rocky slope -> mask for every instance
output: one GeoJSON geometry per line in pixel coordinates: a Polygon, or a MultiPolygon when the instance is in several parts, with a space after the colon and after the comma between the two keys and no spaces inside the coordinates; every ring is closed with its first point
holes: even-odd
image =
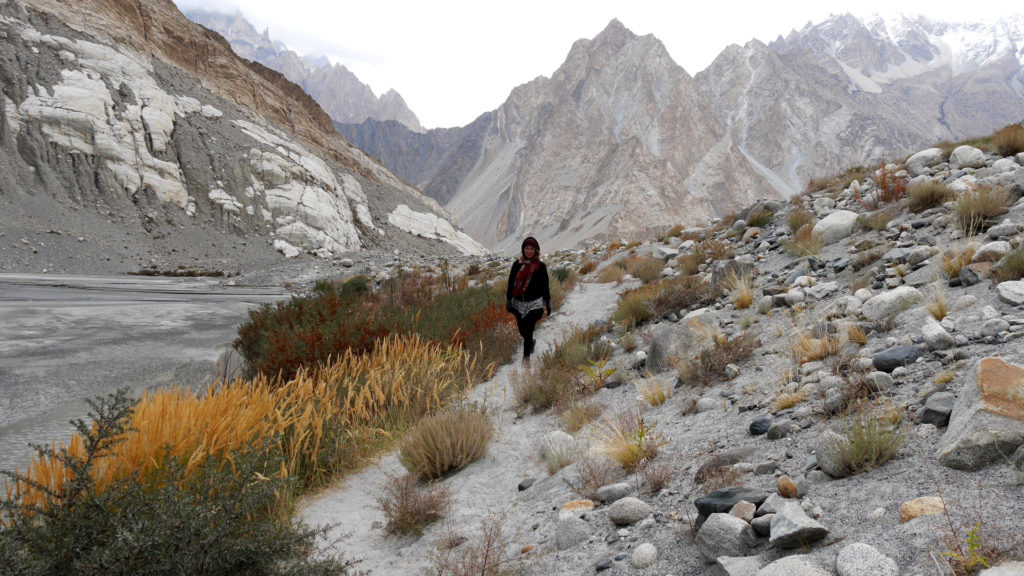
{"type": "Polygon", "coordinates": [[[757,41],[727,48],[707,69],[692,77],[674,63],[657,38],[636,36],[614,21],[594,39],[577,41],[563,65],[549,78],[542,77],[514,89],[505,104],[466,127],[421,135],[381,122],[337,128],[346,138],[456,213],[472,235],[493,248],[512,247],[523,234],[534,233],[551,247],[568,247],[587,237],[624,238],[681,222],[695,224],[734,211],[760,196],[787,197],[803,189],[809,179],[860,164],[868,164],[943,139],[955,140],[990,131],[1024,118],[1024,24],[1018,18],[991,25],[938,23],[927,20],[862,20],[846,14],[789,34],[768,45],[757,41]]]}
{"type": "Polygon", "coordinates": [[[591,399],[608,415],[638,409],[650,432],[668,441],[650,462],[668,482],[654,490],[644,473],[611,475],[590,500],[570,489],[589,476],[581,455],[599,456],[601,434],[594,423],[571,435],[561,431],[562,418],[551,410],[536,414],[515,405],[516,366],[507,366],[473,395],[493,409],[496,432],[489,455],[439,482],[454,494],[449,523],[429,526],[422,537],[387,536],[377,502],[387,475],[404,473],[394,454],[309,501],[301,516],[314,523],[337,522],[335,551],[366,561],[359,567],[379,574],[420,575],[432,566],[431,554],[452,543],[455,558],[482,541],[482,528],[494,512],[502,518],[504,559],[511,565],[522,560],[531,574],[668,574],[862,576],[952,574],[973,559],[973,571],[989,576],[1024,573],[1024,395],[1024,280],[993,281],[987,274],[1010,265],[1024,238],[1024,154],[1002,157],[965,146],[948,155],[937,149],[917,153],[895,171],[913,187],[938,182],[956,191],[951,201],[914,213],[901,202],[878,207],[892,218],[877,231],[862,227],[855,217],[872,215],[878,174],[802,197],[800,206],[812,215],[812,228],[823,244],[808,256],[786,250],[793,237],[787,223],[798,205],[767,200],[743,210],[735,223],[685,231],[681,237],[610,251],[600,247],[546,256],[550,267],[601,261],[589,280],[631,252],[665,259],[664,278],[679,276],[680,256],[693,255],[707,242],[722,242],[735,251],[735,258],[701,262],[697,274],[709,282],[730,270],[747,270],[753,277],[753,306],[742,308],[723,287],[707,308],[678,310],[628,333],[605,322],[615,293],[638,284],[627,277],[621,286],[585,284],[538,332],[540,355],[575,326],[605,325],[617,371],[591,399]],[[860,428],[843,413],[861,398],[904,440],[892,459],[863,472],[851,473],[835,455],[844,435],[860,428]],[[722,338],[757,337],[755,354],[732,365],[705,387],[679,376],[669,360],[693,358],[722,338]],[[955,202],[984,185],[1008,191],[1010,208],[974,236],[955,224],[955,202]],[[669,387],[672,397],[656,407],[645,401],[642,389],[654,383],[669,387]],[[745,222],[757,208],[773,214],[758,227],[745,222]],[[956,267],[942,263],[970,246],[973,254],[956,267]],[[571,463],[550,473],[548,466],[555,460],[571,463]],[[617,347],[631,339],[638,350],[617,347]]]}
{"type": "Polygon", "coordinates": [[[369,120],[384,121],[395,120],[414,132],[421,132],[423,128],[400,94],[392,89],[377,97],[372,90],[343,65],[332,65],[324,58],[317,59],[303,58],[282,43],[271,41],[268,30],[260,33],[238,12],[232,15],[204,10],[193,10],[185,13],[189,19],[219,33],[227,39],[234,51],[244,58],[263,64],[284,74],[286,78],[299,85],[338,123],[361,123],[369,120]]]}
{"type": "Polygon", "coordinates": [[[3,104],[0,115],[0,270],[97,272],[128,272],[146,268],[237,272],[277,264],[283,257],[311,253],[323,258],[369,250],[440,256],[481,252],[483,248],[452,225],[443,209],[338,137],[327,114],[296,85],[266,67],[241,60],[220,37],[187,20],[170,1],[96,0],[71,6],[48,0],[27,5],[15,2],[0,3],[0,72],[3,78],[3,104]]]}

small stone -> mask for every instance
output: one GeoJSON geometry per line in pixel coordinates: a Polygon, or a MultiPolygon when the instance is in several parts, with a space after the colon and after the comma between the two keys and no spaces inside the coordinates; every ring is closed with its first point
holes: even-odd
{"type": "Polygon", "coordinates": [[[535,483],[535,478],[529,477],[521,481],[518,486],[518,491],[524,491],[531,487],[535,483]]]}
{"type": "Polygon", "coordinates": [[[631,485],[627,483],[615,483],[600,487],[596,492],[597,499],[605,503],[613,503],[627,496],[633,491],[631,485]]]}
{"type": "Polygon", "coordinates": [[[613,563],[611,559],[607,559],[602,561],[595,565],[596,572],[602,572],[612,567],[613,563]]]}
{"type": "Polygon", "coordinates": [[[786,498],[797,498],[797,486],[795,482],[787,476],[784,475],[778,479],[777,486],[780,495],[786,498]]]}
{"type": "Polygon", "coordinates": [[[342,259],[340,263],[343,267],[350,268],[354,266],[354,262],[352,259],[346,258],[342,259]]]}
{"type": "Polygon", "coordinates": [[[869,373],[865,377],[865,382],[871,392],[886,392],[892,388],[893,382],[893,378],[887,373],[879,371],[869,373]]]}
{"type": "Polygon", "coordinates": [[[632,566],[637,569],[641,569],[646,568],[652,565],[657,561],[658,553],[657,549],[652,543],[643,543],[634,550],[631,560],[632,566]]]}
{"type": "Polygon", "coordinates": [[[721,556],[745,556],[750,547],[754,545],[756,538],[750,525],[742,520],[728,514],[716,513],[710,516],[701,527],[696,536],[696,544],[701,554],[709,563],[721,556]]]}
{"type": "Polygon", "coordinates": [[[745,501],[741,501],[737,503],[730,509],[729,514],[747,522],[751,522],[754,517],[757,507],[752,503],[745,501]]]}
{"type": "Polygon", "coordinates": [[[799,547],[823,538],[829,533],[826,528],[806,514],[799,504],[792,502],[787,502],[780,507],[771,524],[770,543],[782,548],[792,548],[799,547]]]}
{"type": "Polygon", "coordinates": [[[800,426],[788,419],[781,419],[772,423],[772,424],[766,434],[766,437],[771,440],[775,440],[783,438],[795,432],[800,430],[800,426]]]}
{"type": "Polygon", "coordinates": [[[899,571],[895,561],[884,555],[872,546],[864,543],[854,543],[846,546],[840,551],[836,560],[836,568],[839,576],[899,576],[899,571]]]}
{"type": "Polygon", "coordinates": [[[996,288],[1000,300],[1013,306],[1018,306],[1024,304],[1024,281],[1005,281],[998,284],[996,288]]]}
{"type": "Polygon", "coordinates": [[[714,513],[727,513],[737,502],[744,500],[759,506],[769,497],[769,492],[746,487],[732,487],[716,491],[693,501],[701,516],[708,517],[714,513]]]}
{"type": "Polygon", "coordinates": [[[1005,562],[997,566],[992,567],[982,571],[977,576],[1020,576],[1024,575],[1024,562],[1016,561],[1014,562],[1005,562]]]}
{"type": "Polygon", "coordinates": [[[900,366],[905,366],[914,362],[919,358],[924,355],[924,350],[917,346],[897,346],[877,353],[872,357],[872,361],[876,369],[883,372],[891,372],[896,368],[900,366]]]}
{"type": "Polygon", "coordinates": [[[885,509],[886,508],[882,507],[877,508],[867,515],[867,519],[872,520],[877,520],[882,519],[885,515],[885,509]]]}
{"type": "Polygon", "coordinates": [[[948,392],[937,392],[929,397],[926,401],[923,410],[919,419],[919,423],[924,424],[933,424],[937,426],[946,426],[948,422],[956,400],[955,394],[948,392]]]}
{"type": "Polygon", "coordinates": [[[774,513],[771,513],[756,517],[750,522],[751,526],[755,531],[758,534],[762,536],[770,536],[770,528],[771,522],[774,517],[774,513]]]}
{"type": "Polygon", "coordinates": [[[921,516],[935,515],[944,513],[945,509],[941,497],[921,497],[904,503],[900,506],[900,522],[904,523],[921,516]]]}

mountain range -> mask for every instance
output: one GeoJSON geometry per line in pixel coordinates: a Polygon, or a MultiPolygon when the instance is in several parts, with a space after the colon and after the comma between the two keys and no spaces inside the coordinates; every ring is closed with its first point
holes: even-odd
{"type": "Polygon", "coordinates": [[[708,68],[692,76],[675,63],[658,38],[636,35],[615,20],[593,39],[577,41],[556,73],[516,87],[505,102],[464,127],[414,132],[395,122],[372,120],[359,124],[335,124],[344,137],[450,210],[472,236],[493,249],[512,248],[526,234],[537,235],[548,248],[570,247],[587,238],[632,238],[677,224],[697,224],[741,208],[757,197],[785,198],[803,189],[809,180],[935,143],[983,134],[1024,118],[1024,16],[991,23],[942,23],[923,18],[859,18],[846,14],[806,26],[768,44],[755,40],[726,48],[708,68]]]}

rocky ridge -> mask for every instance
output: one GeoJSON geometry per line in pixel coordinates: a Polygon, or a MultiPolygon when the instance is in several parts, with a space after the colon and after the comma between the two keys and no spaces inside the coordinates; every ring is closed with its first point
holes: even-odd
{"type": "Polygon", "coordinates": [[[297,86],[262,65],[247,63],[234,55],[220,37],[188,21],[170,2],[93,1],[71,8],[60,2],[8,3],[0,4],[0,60],[3,77],[3,105],[0,109],[0,230],[0,271],[136,272],[141,269],[236,273],[278,264],[282,258],[310,254],[325,260],[366,250],[388,252],[396,249],[433,258],[483,252],[484,248],[453,226],[446,211],[338,137],[325,113],[297,86]]]}
{"type": "Polygon", "coordinates": [[[504,103],[465,127],[417,135],[392,122],[372,122],[337,127],[345,137],[455,213],[471,235],[495,250],[511,247],[525,234],[534,234],[548,246],[568,248],[585,238],[645,237],[649,232],[681,221],[693,226],[742,208],[758,197],[786,198],[801,191],[808,180],[854,166],[871,164],[943,139],[956,140],[991,131],[1024,118],[1022,22],[1017,18],[993,25],[940,23],[924,19],[887,22],[840,15],[767,44],[757,41],[726,48],[707,69],[692,76],[675,63],[654,36],[637,36],[615,20],[595,38],[576,42],[558,71],[515,88],[504,103]]]}
{"type": "MultiPolygon", "coordinates": [[[[716,302],[704,308],[679,310],[629,333],[602,320],[617,372],[593,398],[608,413],[635,407],[668,443],[651,463],[667,467],[670,478],[665,486],[652,490],[642,474],[619,474],[584,502],[570,488],[585,473],[579,461],[548,474],[544,451],[596,451],[593,425],[571,435],[561,431],[557,414],[516,411],[512,389],[516,367],[507,367],[473,396],[494,408],[499,432],[488,456],[442,481],[456,496],[452,521],[460,538],[476,539],[487,512],[504,513],[510,556],[524,558],[532,574],[586,574],[869,575],[947,574],[971,532],[991,565],[983,575],[1020,574],[1024,568],[1024,504],[1019,497],[1024,475],[1024,343],[1024,281],[996,282],[986,276],[1006,266],[1024,240],[1024,154],[1004,157],[961,146],[949,156],[926,149],[891,169],[913,187],[940,182],[957,191],[953,200],[918,213],[878,201],[880,173],[801,197],[799,204],[760,200],[727,221],[659,241],[608,250],[604,245],[546,256],[550,268],[600,261],[594,276],[631,253],[664,259],[663,278],[680,275],[681,257],[697,252],[703,242],[721,241],[736,252],[734,258],[701,262],[697,274],[709,282],[731,269],[751,272],[755,294],[751,308],[739,308],[720,286],[716,302]],[[835,455],[845,441],[844,412],[859,397],[883,409],[904,440],[892,459],[867,472],[851,473],[835,455]],[[693,386],[665,363],[666,350],[693,356],[716,339],[708,334],[729,338],[751,333],[760,343],[754,355],[733,365],[706,387],[693,386]],[[974,236],[954,223],[956,198],[989,185],[1008,191],[1011,206],[974,236]],[[798,208],[813,213],[813,228],[823,244],[813,255],[796,255],[786,249],[794,239],[786,223],[798,208]],[[673,395],[661,406],[649,406],[640,389],[653,381],[673,387],[673,395]],[[948,275],[942,257],[974,244],[973,256],[948,275]],[[865,217],[890,210],[891,219],[876,230],[864,227],[865,217]],[[827,340],[837,347],[812,358],[809,351],[827,340]],[[942,298],[948,305],[940,320],[929,309],[942,298]],[[764,210],[773,215],[756,226],[746,223],[764,210]],[[636,349],[619,346],[632,338],[636,349]]],[[[451,539],[441,527],[431,527],[418,539],[385,536],[372,498],[383,472],[402,473],[396,458],[390,457],[311,501],[302,516],[313,521],[342,521],[343,529],[358,534],[351,548],[343,536],[335,550],[367,561],[362,567],[388,574],[423,574],[435,545],[451,539]]],[[[608,316],[616,292],[638,285],[627,276],[620,285],[584,285],[538,333],[540,354],[574,324],[585,326],[608,316]]]]}
{"type": "Polygon", "coordinates": [[[423,128],[415,114],[410,110],[400,94],[392,89],[378,96],[343,65],[332,65],[324,58],[301,57],[282,43],[270,40],[269,29],[260,34],[241,12],[229,14],[199,9],[185,12],[189,19],[224,36],[234,51],[244,58],[260,63],[283,74],[289,80],[301,86],[324,110],[337,123],[361,123],[368,120],[385,121],[394,120],[414,132],[422,132],[423,128]]]}

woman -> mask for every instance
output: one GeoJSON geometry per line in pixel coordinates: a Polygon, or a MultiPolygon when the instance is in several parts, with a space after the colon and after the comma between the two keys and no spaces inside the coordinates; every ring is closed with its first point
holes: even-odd
{"type": "Polygon", "coordinates": [[[539,243],[531,236],[523,241],[521,248],[521,258],[516,260],[511,267],[506,295],[507,304],[505,308],[515,316],[519,333],[524,338],[523,363],[529,369],[530,360],[535,344],[533,337],[534,328],[545,312],[550,315],[550,301],[549,280],[546,265],[539,260],[539,243]]]}

